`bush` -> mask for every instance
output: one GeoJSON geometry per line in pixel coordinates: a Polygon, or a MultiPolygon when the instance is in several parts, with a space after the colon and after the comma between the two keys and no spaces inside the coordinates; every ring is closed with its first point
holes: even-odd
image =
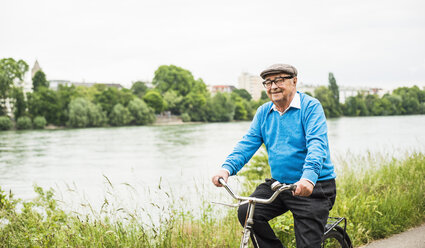
{"type": "Polygon", "coordinates": [[[42,116],[38,116],[36,117],[35,117],[33,121],[33,125],[34,129],[44,129],[44,127],[45,127],[47,123],[46,119],[42,116]]]}
{"type": "Polygon", "coordinates": [[[144,101],[138,98],[131,100],[128,106],[128,109],[131,114],[133,118],[133,124],[137,125],[141,125],[150,124],[154,122],[156,118],[154,112],[154,110],[147,105],[144,101]]]}
{"type": "Polygon", "coordinates": [[[12,122],[9,117],[5,116],[0,116],[0,130],[9,130],[12,126],[12,122]]]}
{"type": "Polygon", "coordinates": [[[127,125],[131,122],[133,118],[130,113],[129,110],[122,105],[120,104],[116,104],[113,108],[111,113],[109,117],[109,123],[113,126],[120,126],[127,125]]]}
{"type": "Polygon", "coordinates": [[[181,116],[181,118],[183,122],[187,122],[191,121],[191,119],[188,113],[183,113],[181,116]]]}
{"type": "Polygon", "coordinates": [[[30,118],[26,116],[22,116],[24,117],[20,117],[17,119],[16,128],[22,130],[27,129],[31,129],[32,127],[32,122],[30,118]]]}
{"type": "Polygon", "coordinates": [[[106,121],[106,114],[102,110],[101,105],[96,105],[84,98],[76,98],[70,102],[69,107],[69,114],[68,125],[72,127],[87,127],[92,126],[90,127],[100,126],[104,125],[106,121]]]}

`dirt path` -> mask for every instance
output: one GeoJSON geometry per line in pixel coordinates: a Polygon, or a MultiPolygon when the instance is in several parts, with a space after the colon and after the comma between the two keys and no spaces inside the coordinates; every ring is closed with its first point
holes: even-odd
{"type": "Polygon", "coordinates": [[[425,248],[425,224],[422,224],[421,226],[411,229],[399,234],[394,235],[388,238],[372,242],[366,245],[359,248],[402,248],[400,247],[407,248],[425,248]]]}

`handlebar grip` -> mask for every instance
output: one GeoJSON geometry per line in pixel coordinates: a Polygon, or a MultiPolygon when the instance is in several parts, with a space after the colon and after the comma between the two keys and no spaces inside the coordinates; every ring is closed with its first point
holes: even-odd
{"type": "Polygon", "coordinates": [[[225,178],[219,177],[218,180],[219,183],[224,186],[226,183],[224,179],[225,178]]]}
{"type": "Polygon", "coordinates": [[[295,191],[297,187],[297,185],[296,184],[292,184],[291,186],[290,184],[290,189],[291,191],[295,191]]]}

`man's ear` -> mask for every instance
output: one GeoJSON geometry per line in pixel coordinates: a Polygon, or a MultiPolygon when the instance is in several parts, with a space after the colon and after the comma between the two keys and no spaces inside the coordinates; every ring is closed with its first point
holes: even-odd
{"type": "Polygon", "coordinates": [[[295,76],[293,81],[295,86],[297,85],[297,76],[296,78],[295,76]]]}

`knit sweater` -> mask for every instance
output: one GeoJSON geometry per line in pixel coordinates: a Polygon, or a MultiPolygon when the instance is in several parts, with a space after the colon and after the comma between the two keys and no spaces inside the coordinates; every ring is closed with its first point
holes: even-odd
{"type": "Polygon", "coordinates": [[[230,175],[234,175],[247,163],[262,144],[264,143],[268,153],[268,161],[271,168],[271,177],[282,183],[294,183],[298,181],[302,178],[308,179],[315,184],[318,181],[332,179],[336,177],[330,155],[327,134],[327,129],[326,120],[322,106],[318,100],[303,93],[297,92],[300,96],[300,108],[291,107],[282,115],[272,109],[274,103],[268,102],[259,107],[247,133],[240,142],[238,142],[233,151],[227,158],[222,167],[230,172],[230,175]]]}

